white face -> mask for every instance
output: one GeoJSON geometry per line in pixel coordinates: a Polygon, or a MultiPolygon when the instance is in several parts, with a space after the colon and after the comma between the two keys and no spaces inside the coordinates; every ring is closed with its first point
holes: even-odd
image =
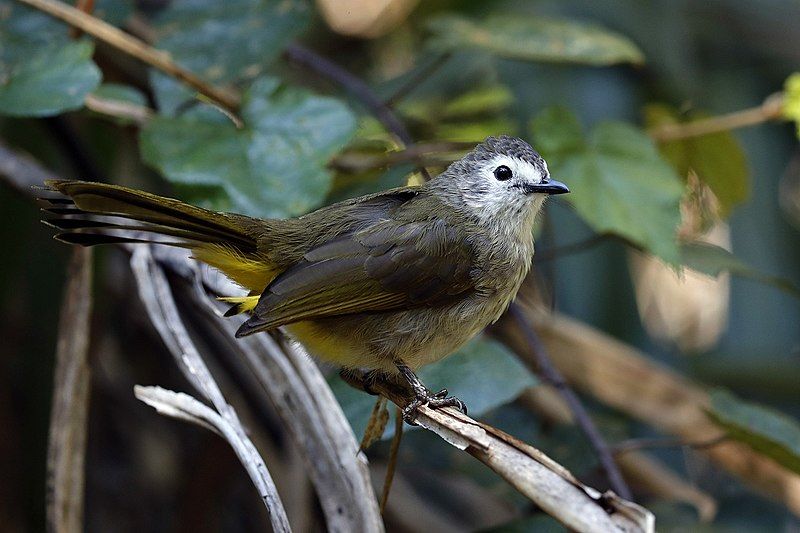
{"type": "Polygon", "coordinates": [[[527,161],[506,155],[498,155],[482,163],[476,173],[467,180],[461,188],[465,203],[477,213],[481,218],[497,220],[498,217],[517,219],[521,223],[530,219],[539,211],[547,195],[527,192],[526,186],[539,184],[550,177],[547,167],[543,160],[541,169],[527,161]]]}

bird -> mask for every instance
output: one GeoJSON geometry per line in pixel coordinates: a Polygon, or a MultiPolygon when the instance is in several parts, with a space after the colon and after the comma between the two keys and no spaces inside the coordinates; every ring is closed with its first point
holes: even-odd
{"type": "Polygon", "coordinates": [[[233,305],[226,315],[249,314],[237,332],[236,338],[281,328],[317,358],[346,370],[363,370],[398,379],[408,384],[415,397],[403,410],[404,419],[413,424],[416,409],[424,403],[434,408],[452,406],[466,412],[465,404],[443,390],[433,394],[416,375],[419,368],[448,356],[501,316],[514,298],[530,267],[534,253],[533,224],[548,196],[570,192],[565,184],[551,178],[545,160],[527,141],[511,136],[489,137],[434,178],[421,185],[396,188],[343,201],[294,218],[261,219],[234,213],[220,213],[143,191],[110,184],[72,180],[48,180],[45,187],[62,195],[45,199],[45,210],[59,216],[44,221],[58,229],[55,239],[77,245],[155,242],[188,249],[192,257],[217,269],[248,291],[247,296],[220,298],[233,305]]]}

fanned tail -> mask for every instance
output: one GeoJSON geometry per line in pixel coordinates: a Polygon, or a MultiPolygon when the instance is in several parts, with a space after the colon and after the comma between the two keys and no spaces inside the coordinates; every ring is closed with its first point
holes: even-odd
{"type": "Polygon", "coordinates": [[[46,184],[49,190],[61,193],[66,197],[42,198],[44,211],[58,217],[43,221],[59,230],[54,238],[64,242],[86,246],[114,243],[142,243],[149,242],[191,249],[194,257],[220,269],[239,284],[253,291],[261,291],[274,275],[273,269],[258,252],[257,239],[252,235],[255,225],[263,222],[243,216],[214,212],[173,199],[116,185],[72,180],[48,180],[46,184]]]}

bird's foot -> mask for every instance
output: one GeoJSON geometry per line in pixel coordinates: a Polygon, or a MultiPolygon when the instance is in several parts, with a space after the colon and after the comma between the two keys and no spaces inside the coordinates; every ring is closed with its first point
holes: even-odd
{"type": "Polygon", "coordinates": [[[467,408],[463,401],[455,397],[448,396],[448,392],[446,388],[434,394],[424,385],[409,367],[399,362],[397,366],[401,373],[407,380],[414,393],[414,400],[404,407],[402,411],[404,421],[411,425],[416,425],[415,419],[417,415],[418,408],[423,405],[427,405],[432,408],[454,407],[463,413],[467,415],[467,408]]]}

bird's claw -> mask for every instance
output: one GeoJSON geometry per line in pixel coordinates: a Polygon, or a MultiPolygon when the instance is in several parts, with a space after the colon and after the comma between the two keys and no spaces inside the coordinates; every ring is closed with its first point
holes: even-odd
{"type": "Polygon", "coordinates": [[[449,397],[447,389],[444,389],[434,394],[426,389],[423,391],[415,391],[416,398],[403,408],[402,412],[404,421],[410,425],[418,425],[415,421],[418,408],[423,405],[427,405],[432,408],[454,407],[466,415],[467,413],[467,408],[463,401],[455,397],[449,397]]]}

